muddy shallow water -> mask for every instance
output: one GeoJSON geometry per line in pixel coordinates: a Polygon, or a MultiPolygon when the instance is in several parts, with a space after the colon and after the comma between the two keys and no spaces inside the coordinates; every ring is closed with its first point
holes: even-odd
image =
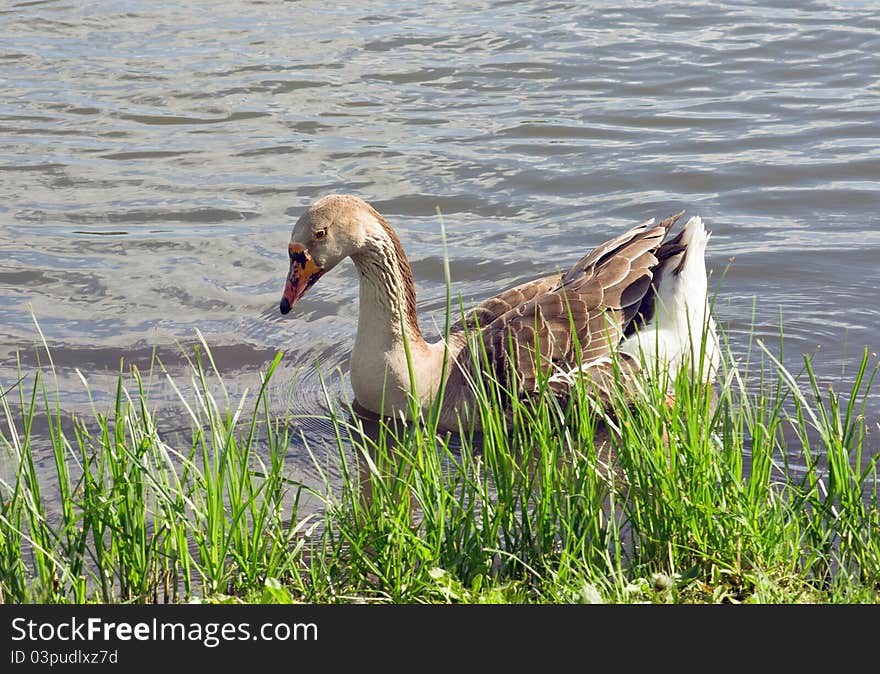
{"type": "MultiPolygon", "coordinates": [[[[184,354],[199,329],[211,345],[229,391],[253,390],[278,349],[287,354],[275,379],[279,405],[296,413],[319,413],[325,408],[315,360],[328,376],[331,395],[347,400],[346,363],[356,327],[357,286],[350,262],[326,275],[284,319],[278,312],[290,225],[312,200],[329,192],[353,192],[373,203],[398,231],[414,268],[426,334],[441,322],[444,302],[441,219],[446,228],[454,292],[468,302],[574,261],[589,249],[640,220],[682,210],[702,216],[712,233],[708,256],[719,319],[737,356],[745,359],[751,336],[765,338],[775,351],[782,316],[786,364],[795,369],[808,353],[822,384],[846,390],[863,349],[880,346],[880,11],[863,2],[791,3],[677,3],[409,2],[178,2],[48,0],[4,4],[0,17],[0,387],[17,382],[17,353],[27,374],[38,364],[36,319],[49,345],[66,411],[86,411],[89,399],[77,370],[87,378],[99,403],[111,394],[120,360],[146,368],[155,352],[182,383],[188,378],[184,354]]],[[[156,376],[150,398],[186,424],[174,391],[156,376]]],[[[331,438],[326,424],[308,421],[305,430],[317,446],[331,438]]],[[[870,419],[880,418],[880,398],[875,392],[866,405],[870,419]]]]}

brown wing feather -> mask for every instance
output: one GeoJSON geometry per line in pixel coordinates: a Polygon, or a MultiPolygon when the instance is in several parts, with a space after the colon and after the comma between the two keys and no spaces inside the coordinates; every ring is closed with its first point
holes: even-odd
{"type": "Polygon", "coordinates": [[[558,289],[562,277],[562,273],[556,273],[541,278],[529,281],[511,288],[480,303],[471,309],[464,318],[451,325],[451,332],[456,333],[474,329],[478,326],[485,327],[504,314],[528,302],[536,297],[558,289]]]}
{"type": "Polygon", "coordinates": [[[487,367],[504,383],[511,367],[518,379],[516,388],[531,392],[537,385],[537,364],[539,360],[545,367],[553,365],[569,370],[578,364],[577,345],[580,344],[582,364],[606,355],[618,345],[629,325],[641,309],[643,300],[650,291],[658,250],[670,228],[682,214],[678,213],[651,228],[651,220],[641,224],[594,249],[562,275],[551,275],[509,290],[478,305],[464,322],[457,323],[456,330],[467,333],[465,345],[457,360],[459,366],[452,376],[470,378],[487,367]],[[478,344],[477,339],[481,339],[485,349],[478,344]]]}

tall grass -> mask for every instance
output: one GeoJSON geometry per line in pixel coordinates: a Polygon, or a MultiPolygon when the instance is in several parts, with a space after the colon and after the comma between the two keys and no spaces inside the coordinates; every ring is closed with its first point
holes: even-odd
{"type": "Polygon", "coordinates": [[[171,378],[158,361],[147,377],[168,376],[189,419],[189,432],[164,431],[161,413],[152,409],[142,373],[121,363],[113,404],[84,418],[66,416],[53,385],[51,363],[2,389],[4,462],[11,468],[0,486],[0,591],[5,602],[177,602],[181,601],[438,602],[876,602],[880,597],[880,547],[876,448],[869,447],[864,409],[878,367],[864,351],[851,387],[845,394],[823,390],[807,357],[801,372],[790,373],[775,354],[758,344],[759,369],[737,364],[729,350],[714,394],[682,371],[671,384],[671,399],[660,376],[597,409],[585,381],[576,381],[570,405],[562,406],[543,380],[538,395],[522,401],[489,377],[476,382],[482,433],[464,427],[459,434],[438,432],[436,408],[423,412],[416,423],[367,419],[325,397],[333,437],[296,437],[291,413],[273,397],[270,383],[282,359],[280,353],[260,375],[253,392],[230,399],[204,339],[190,357],[188,386],[171,378]],[[285,457],[294,442],[307,446],[318,472],[331,454],[342,484],[325,474],[321,510],[306,513],[285,457]],[[52,471],[37,467],[50,451],[52,471]],[[47,431],[38,435],[35,420],[44,417],[47,431]]]}
{"type": "Polygon", "coordinates": [[[225,392],[206,344],[208,370],[198,347],[190,362],[193,393],[191,400],[177,389],[192,430],[186,438],[160,433],[158,416],[151,410],[140,371],[131,368],[132,394],[121,366],[113,405],[107,411],[94,407],[92,419],[65,418],[55,392],[39,368],[27,397],[19,379],[17,405],[13,405],[8,389],[1,397],[6,426],[1,435],[13,476],[0,485],[0,591],[6,602],[177,601],[192,597],[194,592],[213,594],[262,582],[265,578],[283,574],[302,549],[302,541],[297,541],[297,490],[288,483],[284,460],[290,431],[283,419],[271,419],[266,386],[281,358],[277,356],[265,371],[254,399],[216,401],[215,394],[225,392]],[[56,468],[52,476],[41,475],[36,466],[49,447],[56,468]],[[34,431],[34,419],[42,413],[49,433],[39,438],[34,431]],[[254,452],[259,423],[262,452],[254,452]],[[61,504],[61,513],[49,512],[52,504],[61,504]],[[244,418],[245,404],[252,405],[244,418]]]}

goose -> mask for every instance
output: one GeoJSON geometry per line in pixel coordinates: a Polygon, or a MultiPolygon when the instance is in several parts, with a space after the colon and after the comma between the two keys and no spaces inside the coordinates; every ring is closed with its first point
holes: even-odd
{"type": "Polygon", "coordinates": [[[400,239],[385,218],[365,200],[349,194],[331,194],[314,201],[294,224],[288,246],[289,266],[279,310],[285,316],[319,279],[346,258],[352,259],[360,278],[357,331],[350,359],[350,383],[358,406],[379,416],[410,416],[413,397],[424,412],[443,388],[437,427],[453,431],[481,425],[475,406],[475,381],[487,375],[502,377],[513,372],[518,395],[534,393],[540,381],[538,368],[545,364],[552,369],[547,380],[554,393],[563,397],[579,375],[592,382],[597,402],[608,401],[613,383],[655,370],[659,366],[672,376],[686,362],[707,384],[713,381],[720,361],[716,326],[708,308],[705,252],[709,236],[700,217],[691,217],[675,237],[669,233],[683,211],[656,224],[652,218],[596,247],[568,268],[505,290],[478,304],[444,334],[432,341],[426,340],[419,326],[414,278],[400,239]],[[613,362],[619,363],[615,378],[613,362]]]}

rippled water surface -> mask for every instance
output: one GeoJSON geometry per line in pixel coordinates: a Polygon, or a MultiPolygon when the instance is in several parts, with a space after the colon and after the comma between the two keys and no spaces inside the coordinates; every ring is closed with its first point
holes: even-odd
{"type": "MultiPolygon", "coordinates": [[[[232,392],[254,387],[277,350],[287,352],[275,384],[282,389],[297,375],[290,402],[293,412],[318,412],[324,407],[314,361],[331,374],[330,395],[349,396],[344,376],[356,325],[357,286],[350,262],[329,274],[282,320],[277,308],[287,267],[286,245],[291,224],[312,199],[333,191],[353,192],[373,203],[397,229],[414,267],[426,334],[440,318],[444,300],[440,217],[446,226],[454,288],[468,302],[565,265],[627,226],[683,209],[702,216],[713,233],[708,259],[717,291],[716,315],[728,331],[733,351],[745,358],[750,333],[775,341],[783,317],[786,362],[794,368],[810,352],[823,386],[850,383],[863,348],[880,346],[880,10],[868,3],[732,3],[360,2],[45,0],[0,5],[0,387],[16,382],[16,352],[28,372],[37,362],[35,316],[52,352],[66,409],[81,410],[88,401],[77,367],[100,396],[112,388],[120,358],[146,368],[155,349],[173,374],[186,372],[182,352],[201,329],[232,392]]],[[[174,391],[157,383],[152,399],[174,410],[174,391]]],[[[869,400],[868,413],[877,418],[880,399],[869,400]]],[[[320,441],[324,426],[306,428],[320,441]]]]}

